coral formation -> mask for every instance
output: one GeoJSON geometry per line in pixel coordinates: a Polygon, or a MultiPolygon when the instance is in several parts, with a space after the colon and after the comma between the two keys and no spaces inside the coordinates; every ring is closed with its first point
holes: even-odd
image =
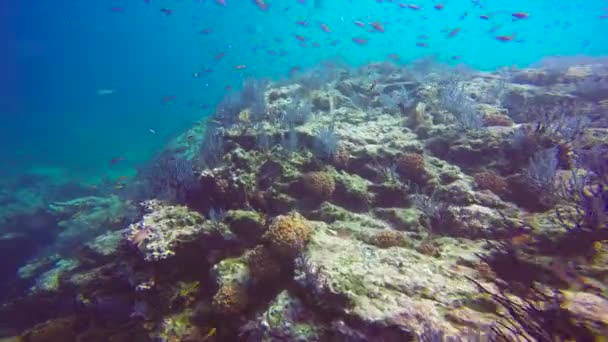
{"type": "Polygon", "coordinates": [[[247,259],[249,270],[253,278],[260,281],[268,281],[277,278],[280,274],[283,267],[278,258],[269,251],[266,247],[259,245],[249,252],[246,257],[247,259]]]}
{"type": "Polygon", "coordinates": [[[403,247],[407,246],[407,242],[408,242],[406,237],[403,233],[396,231],[389,230],[385,230],[374,234],[370,237],[369,242],[381,248],[399,247],[403,247]]]}
{"type": "Polygon", "coordinates": [[[508,191],[508,182],[503,178],[496,174],[492,172],[481,172],[474,175],[475,183],[479,189],[485,190],[489,190],[496,194],[500,196],[505,195],[508,191]]]}
{"type": "Polygon", "coordinates": [[[303,176],[301,181],[304,191],[310,196],[322,200],[330,198],[334,192],[336,187],[334,179],[330,173],[324,172],[309,172],[303,176]]]}
{"type": "Polygon", "coordinates": [[[399,157],[396,162],[397,170],[400,175],[417,183],[420,183],[426,180],[426,173],[424,155],[417,153],[406,153],[399,157]]]}
{"type": "Polygon", "coordinates": [[[175,250],[182,243],[195,240],[198,234],[202,232],[204,228],[203,224],[205,220],[199,213],[188,210],[185,206],[175,206],[167,205],[155,200],[151,200],[142,204],[147,213],[139,222],[130,225],[125,231],[125,237],[130,243],[141,251],[145,260],[150,261],[156,261],[168,258],[175,254],[175,250]]]}
{"type": "Polygon", "coordinates": [[[217,313],[223,315],[232,315],[240,313],[247,308],[247,303],[248,297],[246,291],[241,286],[234,284],[228,284],[220,287],[213,297],[212,306],[217,313]]]}
{"type": "Polygon", "coordinates": [[[293,213],[288,215],[277,216],[271,224],[268,230],[263,237],[270,249],[282,256],[288,257],[292,257],[303,250],[310,237],[312,229],[311,225],[307,220],[297,213],[293,213]]]}

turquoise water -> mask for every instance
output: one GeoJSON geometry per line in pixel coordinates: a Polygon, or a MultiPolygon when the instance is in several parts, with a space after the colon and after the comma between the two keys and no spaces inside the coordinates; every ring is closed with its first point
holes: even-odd
{"type": "Polygon", "coordinates": [[[441,10],[434,8],[440,1],[417,1],[420,10],[401,8],[396,1],[320,1],[267,1],[268,9],[263,11],[252,1],[229,1],[223,7],[213,0],[149,1],[53,1],[29,0],[4,5],[4,29],[8,44],[3,64],[5,84],[1,93],[0,161],[3,173],[21,173],[31,170],[59,173],[71,179],[93,179],[130,172],[160,149],[172,136],[212,112],[214,104],[227,92],[226,87],[238,88],[245,77],[286,78],[293,67],[305,68],[327,60],[339,60],[352,65],[385,60],[390,54],[398,54],[400,64],[429,56],[450,64],[462,63],[472,68],[489,70],[504,66],[525,66],[555,55],[602,55],[608,53],[607,1],[571,1],[560,4],[550,1],[445,1],[441,10]],[[512,42],[500,42],[493,36],[517,34],[512,42]],[[124,161],[112,169],[108,165],[110,159],[124,155],[124,161]],[[376,21],[383,23],[386,32],[375,31],[369,24],[376,21]],[[527,12],[528,18],[513,21],[513,12],[527,12]],[[368,40],[365,46],[352,41],[353,36],[368,40]],[[299,34],[306,39],[306,48],[294,36],[299,34]],[[457,28],[461,30],[451,39],[448,34],[457,28]],[[168,96],[176,96],[164,105],[162,99],[168,96]],[[327,33],[319,26],[324,23],[332,32],[327,33]],[[365,27],[356,26],[353,21],[365,22],[365,27]],[[111,90],[112,94],[100,95],[102,90],[111,90]],[[297,21],[305,21],[308,26],[298,25],[297,21]],[[234,69],[238,65],[246,65],[245,69],[234,69]]]}

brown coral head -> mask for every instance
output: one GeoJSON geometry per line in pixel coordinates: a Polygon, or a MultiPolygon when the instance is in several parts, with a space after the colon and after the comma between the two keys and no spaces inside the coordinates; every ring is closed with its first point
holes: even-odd
{"type": "Polygon", "coordinates": [[[269,249],[261,245],[258,245],[247,254],[247,261],[252,277],[257,280],[264,281],[277,278],[280,274],[282,269],[282,265],[272,253],[269,249]]]}
{"type": "Polygon", "coordinates": [[[397,170],[400,175],[406,178],[416,182],[423,182],[426,178],[425,162],[423,154],[417,153],[405,153],[398,158],[396,162],[397,170]]]}
{"type": "Polygon", "coordinates": [[[474,179],[476,184],[480,189],[485,190],[489,190],[497,195],[501,196],[506,194],[508,190],[508,182],[502,177],[493,172],[481,172],[474,175],[474,179]]]}
{"type": "Polygon", "coordinates": [[[407,244],[407,240],[406,236],[402,233],[397,231],[389,230],[384,230],[377,233],[372,236],[370,240],[370,243],[378,247],[382,248],[399,247],[403,247],[407,244]]]}
{"type": "Polygon", "coordinates": [[[293,257],[303,250],[310,238],[311,232],[311,224],[299,214],[292,214],[285,216],[277,216],[263,237],[271,250],[282,256],[293,257]]]}
{"type": "Polygon", "coordinates": [[[486,115],[483,119],[484,126],[488,127],[497,126],[509,127],[513,125],[513,122],[509,117],[501,115],[486,115]]]}
{"type": "Polygon", "coordinates": [[[224,315],[233,315],[242,312],[247,306],[248,298],[245,289],[235,284],[227,284],[220,287],[213,298],[212,305],[213,309],[218,313],[224,315]]]}
{"type": "Polygon", "coordinates": [[[331,197],[335,190],[335,183],[334,179],[332,175],[326,172],[319,171],[317,172],[310,172],[306,174],[302,177],[301,183],[303,189],[306,194],[316,199],[325,200],[331,197]]]}

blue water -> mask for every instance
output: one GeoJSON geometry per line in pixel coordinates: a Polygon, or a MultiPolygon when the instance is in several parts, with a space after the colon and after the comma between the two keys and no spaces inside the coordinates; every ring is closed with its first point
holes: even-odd
{"type": "Polygon", "coordinates": [[[525,66],[554,55],[608,55],[608,15],[608,1],[518,1],[445,1],[443,10],[433,8],[439,1],[418,0],[421,10],[401,8],[397,2],[366,0],[309,0],[302,4],[297,0],[267,1],[270,9],[262,11],[250,0],[227,0],[227,6],[219,6],[215,0],[153,0],[69,1],[24,0],[2,2],[0,14],[3,42],[0,97],[0,164],[2,173],[22,173],[34,170],[54,170],[74,179],[102,177],[110,173],[128,172],[148,159],[172,137],[196,121],[210,114],[218,100],[228,91],[227,86],[237,89],[245,76],[284,78],[294,66],[305,68],[325,60],[339,60],[354,65],[385,60],[389,54],[398,54],[400,64],[431,55],[449,64],[463,63],[473,68],[490,70],[504,66],[525,66]],[[386,32],[369,32],[369,22],[382,21],[386,32]],[[109,159],[124,155],[125,161],[110,170],[109,159]],[[500,42],[493,37],[515,33],[514,42],[500,42]],[[530,18],[512,21],[512,12],[528,12],[530,18]],[[352,42],[353,37],[368,39],[363,47],[352,42]],[[307,47],[302,47],[294,35],[305,36],[307,47]],[[323,32],[319,23],[327,24],[332,33],[323,32]],[[453,38],[447,34],[456,28],[462,29],[453,38]],[[365,29],[353,24],[354,20],[365,22],[365,29]],[[101,96],[97,91],[105,89],[115,92],[101,96]],[[310,26],[297,25],[298,20],[306,21],[310,26]],[[171,9],[170,16],[163,13],[162,8],[171,9]],[[479,15],[491,15],[489,20],[480,19],[479,15]],[[163,104],[163,97],[176,97],[163,104]],[[418,47],[416,42],[424,42],[428,47],[418,47]],[[245,69],[235,70],[236,65],[246,65],[245,69]],[[488,31],[500,25],[493,34],[488,31]]]}

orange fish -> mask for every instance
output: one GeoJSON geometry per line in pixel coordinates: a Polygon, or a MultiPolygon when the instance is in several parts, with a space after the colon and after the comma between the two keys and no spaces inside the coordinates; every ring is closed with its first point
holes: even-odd
{"type": "Polygon", "coordinates": [[[215,57],[216,60],[220,60],[225,54],[224,52],[219,52],[221,53],[218,53],[215,57]]]}
{"type": "Polygon", "coordinates": [[[444,4],[442,3],[438,4],[433,7],[438,10],[442,10],[444,8],[444,4]]]}
{"type": "Polygon", "coordinates": [[[236,71],[237,70],[241,70],[246,68],[247,66],[243,64],[242,64],[235,66],[236,71]]]}

